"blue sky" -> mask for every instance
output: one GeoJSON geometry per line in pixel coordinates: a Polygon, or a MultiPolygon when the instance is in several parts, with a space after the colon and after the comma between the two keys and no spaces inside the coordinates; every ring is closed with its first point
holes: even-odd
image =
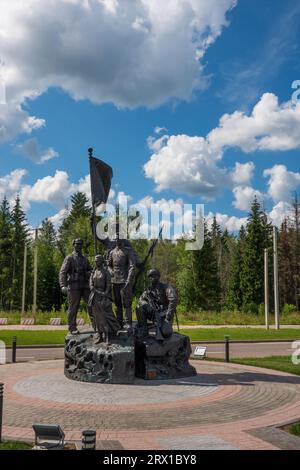
{"type": "MultiPolygon", "coordinates": [[[[187,57],[194,47],[182,33],[165,34],[166,24],[163,37],[167,52],[158,57],[160,26],[155,30],[155,11],[148,15],[135,1],[139,13],[129,11],[138,18],[134,30],[156,31],[157,41],[154,52],[147,45],[137,60],[129,49],[138,47],[124,26],[128,43],[124,49],[129,58],[127,65],[122,56],[114,58],[118,50],[119,31],[113,30],[96,0],[92,0],[90,7],[98,18],[94,33],[81,42],[80,34],[86,26],[79,26],[77,38],[80,46],[64,50],[63,65],[53,57],[60,53],[51,48],[53,30],[46,25],[40,45],[34,43],[39,34],[23,32],[30,49],[14,38],[15,46],[0,43],[0,59],[4,61],[0,71],[5,80],[8,105],[0,104],[0,125],[5,129],[0,136],[0,196],[7,194],[10,199],[20,192],[32,226],[40,223],[42,219],[59,213],[70,198],[70,185],[76,186],[88,173],[87,147],[93,146],[95,155],[109,163],[114,169],[113,189],[129,194],[135,202],[149,196],[155,201],[181,198],[184,202],[205,203],[205,213],[217,213],[222,225],[234,230],[246,216],[251,200],[256,192],[276,224],[288,212],[291,195],[299,186],[300,109],[291,104],[292,82],[300,78],[299,46],[300,42],[300,5],[298,0],[238,0],[225,0],[217,21],[206,13],[204,0],[181,0],[195,9],[196,20],[206,18],[197,30],[198,42],[202,57],[197,64],[201,66],[197,72],[185,57],[184,48],[188,46],[187,57]],[[230,120],[222,135],[209,139],[208,134],[215,129],[220,129],[219,120],[224,115],[232,116],[237,111],[241,112],[233,127],[230,120]],[[244,130],[243,117],[251,116],[253,108],[262,102],[260,116],[244,130]],[[192,136],[209,142],[208,156],[198,157],[200,141],[190,141],[192,136]],[[191,176],[196,171],[199,178],[189,184],[189,173],[183,178],[184,169],[193,161],[191,176]],[[243,167],[247,175],[231,175],[237,163],[252,165],[243,167]],[[44,120],[28,127],[21,121],[29,116],[44,120]],[[91,48],[91,55],[81,53],[82,42],[91,48]],[[103,28],[104,47],[98,37],[97,26],[103,28]],[[108,82],[118,77],[118,85],[113,90],[108,82]],[[45,195],[51,185],[58,188],[54,194],[45,195]],[[14,115],[15,106],[22,108],[23,116],[14,115]],[[67,173],[64,177],[53,179],[57,171],[67,173]],[[211,40],[210,46],[203,46],[203,37],[211,40]],[[178,171],[168,173],[173,162],[178,171]],[[281,144],[287,133],[288,144],[281,144]],[[162,144],[156,141],[165,134],[162,144]],[[159,133],[153,130],[158,127],[163,128],[159,133]],[[287,114],[279,112],[288,107],[287,114]],[[38,188],[36,180],[43,180],[38,188]],[[20,176],[15,170],[24,170],[20,176]],[[149,139],[152,135],[152,149],[149,139]]],[[[10,28],[21,20],[6,0],[0,8],[6,9],[10,28]]],[[[43,0],[29,0],[32,4],[32,14],[43,23],[43,0]]],[[[191,27],[186,18],[191,14],[178,8],[177,26],[191,27]]],[[[122,15],[115,1],[104,5],[121,23],[122,15]]],[[[69,15],[75,15],[76,3],[81,4],[76,0],[69,15]]],[[[172,13],[176,10],[177,1],[173,0],[172,13]]],[[[28,21],[28,11],[24,11],[25,25],[28,21]]],[[[55,11],[57,0],[53,0],[51,8],[55,11]]],[[[61,25],[67,33],[71,25],[61,25]]]]}

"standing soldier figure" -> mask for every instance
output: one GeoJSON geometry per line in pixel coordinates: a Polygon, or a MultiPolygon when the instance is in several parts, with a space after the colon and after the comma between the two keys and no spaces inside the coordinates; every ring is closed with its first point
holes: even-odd
{"type": "MultiPolygon", "coordinates": [[[[81,299],[83,299],[88,305],[89,296],[90,292],[89,283],[90,276],[92,272],[92,268],[87,258],[82,254],[83,242],[80,238],[73,241],[74,250],[72,254],[66,257],[62,265],[59,276],[59,281],[62,292],[68,296],[68,301],[69,305],[68,312],[68,327],[71,334],[78,334],[76,321],[81,299]]],[[[94,327],[94,323],[91,310],[88,306],[88,311],[90,316],[93,327],[94,327]]]]}
{"type": "Polygon", "coordinates": [[[109,253],[108,260],[108,266],[111,272],[111,276],[113,299],[116,306],[116,313],[117,319],[121,327],[123,327],[123,309],[125,309],[125,321],[124,328],[131,331],[132,323],[132,300],[133,298],[132,287],[135,275],[136,261],[131,249],[125,246],[124,242],[117,238],[116,245],[109,253]]]}

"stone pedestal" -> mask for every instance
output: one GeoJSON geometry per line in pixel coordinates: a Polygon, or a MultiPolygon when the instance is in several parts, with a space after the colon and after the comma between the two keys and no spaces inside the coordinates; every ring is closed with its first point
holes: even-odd
{"type": "Polygon", "coordinates": [[[190,340],[187,336],[175,333],[169,338],[162,341],[158,340],[153,335],[143,339],[139,339],[133,335],[129,336],[124,332],[120,332],[118,337],[107,343],[96,344],[92,333],[83,333],[76,335],[67,334],[65,341],[65,375],[70,379],[87,382],[121,384],[132,384],[136,377],[149,380],[171,379],[188,377],[196,375],[196,369],[188,363],[191,352],[190,340]]]}
{"type": "Polygon", "coordinates": [[[95,344],[92,333],[84,333],[77,335],[67,334],[65,341],[65,375],[70,379],[87,382],[120,384],[129,384],[134,382],[135,376],[135,349],[133,336],[129,337],[125,335],[112,340],[108,343],[95,344]]]}
{"type": "Polygon", "coordinates": [[[189,364],[189,358],[192,352],[189,337],[174,332],[171,337],[163,341],[159,341],[150,336],[142,340],[136,339],[135,352],[135,372],[137,377],[147,380],[153,380],[179,378],[188,377],[197,375],[195,368],[189,364]]]}

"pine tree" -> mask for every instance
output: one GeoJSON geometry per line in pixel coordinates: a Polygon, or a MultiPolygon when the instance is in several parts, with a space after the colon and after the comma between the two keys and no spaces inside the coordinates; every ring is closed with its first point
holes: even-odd
{"type": "Polygon", "coordinates": [[[295,283],[295,279],[293,275],[294,265],[294,252],[292,244],[291,229],[289,226],[289,223],[287,219],[285,219],[282,224],[279,233],[278,245],[279,271],[279,295],[281,307],[285,304],[295,304],[295,294],[296,288],[295,283]]]}
{"type": "Polygon", "coordinates": [[[45,219],[42,224],[37,243],[38,245],[38,272],[37,295],[37,305],[40,310],[46,310],[59,309],[61,300],[61,296],[58,279],[59,274],[57,265],[55,261],[56,239],[56,235],[54,227],[50,220],[45,219]]]}
{"type": "Polygon", "coordinates": [[[245,248],[243,256],[241,275],[241,285],[243,301],[243,308],[246,309],[256,310],[259,304],[263,303],[264,299],[264,249],[270,247],[272,230],[271,226],[267,221],[265,213],[261,210],[261,206],[256,197],[255,197],[251,207],[251,211],[249,215],[246,229],[245,248]]]}
{"type": "Polygon", "coordinates": [[[218,270],[218,263],[211,236],[207,229],[206,223],[205,228],[204,244],[201,250],[190,251],[182,252],[180,265],[177,280],[182,302],[188,309],[217,310],[220,308],[220,282],[218,270]]]}
{"type": "Polygon", "coordinates": [[[19,196],[17,196],[15,200],[15,204],[11,213],[12,227],[12,277],[11,282],[12,288],[10,308],[13,309],[21,309],[22,289],[23,272],[24,254],[24,249],[25,245],[28,241],[28,228],[25,214],[22,209],[19,196]]]}
{"type": "Polygon", "coordinates": [[[243,258],[245,247],[245,243],[246,235],[245,228],[242,226],[240,230],[239,237],[236,243],[231,272],[230,271],[229,285],[228,292],[226,298],[226,304],[227,308],[241,310],[243,303],[243,295],[241,285],[241,277],[243,262],[243,258]]]}
{"type": "Polygon", "coordinates": [[[7,200],[5,196],[2,202],[0,209],[0,308],[4,310],[8,309],[10,304],[11,289],[12,269],[12,223],[9,205],[7,200]]]}

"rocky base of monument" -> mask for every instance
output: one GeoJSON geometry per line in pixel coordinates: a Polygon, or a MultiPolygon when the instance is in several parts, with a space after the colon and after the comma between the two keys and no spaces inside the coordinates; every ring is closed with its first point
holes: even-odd
{"type": "Polygon", "coordinates": [[[197,375],[196,369],[189,364],[189,359],[192,352],[189,337],[178,333],[174,333],[171,337],[162,341],[157,340],[150,336],[142,340],[136,340],[135,353],[135,362],[136,376],[143,379],[148,380],[171,379],[188,377],[197,375]]]}
{"type": "Polygon", "coordinates": [[[135,348],[133,336],[121,336],[112,340],[108,343],[102,343],[96,344],[91,333],[84,333],[77,335],[67,334],[65,341],[65,376],[71,379],[80,381],[100,383],[110,383],[115,384],[119,383],[128,384],[133,383],[135,378],[135,348]]]}
{"type": "Polygon", "coordinates": [[[67,334],[65,341],[65,376],[73,380],[98,383],[125,384],[130,384],[134,382],[136,377],[148,380],[155,380],[181,378],[197,375],[195,368],[188,363],[191,352],[190,340],[187,336],[175,333],[169,338],[162,341],[158,340],[153,336],[141,339],[120,332],[119,336],[106,343],[95,343],[92,333],[82,333],[78,335],[67,334]]]}

